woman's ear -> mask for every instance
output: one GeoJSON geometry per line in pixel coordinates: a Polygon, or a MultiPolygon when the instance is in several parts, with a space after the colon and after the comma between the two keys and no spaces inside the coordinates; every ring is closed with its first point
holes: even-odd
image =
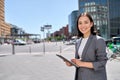
{"type": "Polygon", "coordinates": [[[91,28],[93,26],[93,22],[91,22],[90,24],[91,28]]]}

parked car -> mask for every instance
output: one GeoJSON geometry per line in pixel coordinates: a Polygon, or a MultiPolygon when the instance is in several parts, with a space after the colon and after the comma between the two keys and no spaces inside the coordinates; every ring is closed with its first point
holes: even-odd
{"type": "Polygon", "coordinates": [[[15,39],[13,42],[14,45],[25,45],[28,44],[24,41],[20,39],[15,39]]]}
{"type": "Polygon", "coordinates": [[[36,43],[40,43],[40,39],[38,38],[33,38],[33,42],[36,43]]]}
{"type": "Polygon", "coordinates": [[[70,40],[69,43],[70,44],[75,44],[76,42],[75,38],[74,40],[70,40]]]}
{"type": "Polygon", "coordinates": [[[115,45],[120,45],[120,37],[112,37],[112,40],[115,45]]]}

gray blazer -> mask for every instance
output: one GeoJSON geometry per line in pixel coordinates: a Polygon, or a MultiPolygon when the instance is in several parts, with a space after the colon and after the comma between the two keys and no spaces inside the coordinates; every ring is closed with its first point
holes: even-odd
{"type": "MultiPolygon", "coordinates": [[[[106,49],[106,45],[104,39],[96,35],[90,35],[86,44],[83,51],[82,56],[82,61],[88,62],[92,62],[93,63],[93,67],[95,68],[92,69],[83,67],[77,68],[76,69],[75,80],[107,80],[106,71],[106,63],[108,59],[107,56],[106,49]]],[[[75,58],[79,59],[78,51],[81,41],[82,38],[80,38],[76,43],[75,48],[76,52],[75,54],[75,58]]]]}

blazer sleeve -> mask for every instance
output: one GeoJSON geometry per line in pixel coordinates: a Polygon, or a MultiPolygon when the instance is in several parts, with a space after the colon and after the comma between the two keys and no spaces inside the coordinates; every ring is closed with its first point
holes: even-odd
{"type": "Polygon", "coordinates": [[[96,48],[95,53],[96,57],[96,61],[94,62],[93,63],[94,70],[97,71],[105,68],[108,58],[107,59],[106,46],[104,39],[100,38],[96,40],[96,48]]]}

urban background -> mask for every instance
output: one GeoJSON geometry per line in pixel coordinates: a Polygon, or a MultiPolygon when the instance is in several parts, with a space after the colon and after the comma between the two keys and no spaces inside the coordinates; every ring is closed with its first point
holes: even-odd
{"type": "Polygon", "coordinates": [[[50,33],[51,29],[53,26],[51,24],[43,25],[40,27],[40,31],[44,34],[37,34],[27,33],[26,30],[22,29],[21,26],[17,26],[16,24],[11,23],[7,23],[5,20],[5,0],[0,0],[0,65],[0,72],[1,72],[0,76],[0,80],[51,80],[67,80],[74,79],[74,73],[75,67],[69,68],[57,57],[56,58],[56,54],[60,54],[65,56],[65,57],[70,59],[74,57],[75,50],[74,45],[70,44],[74,44],[77,37],[76,20],[79,14],[85,12],[89,12],[92,16],[94,20],[96,29],[98,31],[98,35],[102,36],[105,40],[106,40],[107,45],[106,49],[108,54],[107,54],[109,61],[108,59],[107,68],[106,66],[107,72],[108,80],[119,80],[120,72],[119,68],[120,66],[120,26],[119,28],[120,22],[120,10],[119,6],[120,4],[120,0],[78,0],[78,9],[76,10],[70,11],[72,12],[68,14],[68,23],[64,26],[56,31],[52,33],[50,33]],[[14,56],[8,56],[12,54],[14,56]],[[43,35],[43,38],[40,36],[43,35]],[[107,42],[111,41],[108,44],[107,42]],[[18,46],[18,45],[22,45],[23,46],[18,46]],[[22,55],[23,56],[18,56],[18,55],[22,55]]]}
{"type": "MultiPolygon", "coordinates": [[[[119,37],[120,35],[120,26],[119,28],[120,22],[120,7],[119,9],[120,0],[87,0],[78,0],[78,10],[71,11],[70,15],[69,13],[68,16],[68,23],[60,29],[59,30],[52,33],[50,33],[50,28],[51,30],[52,26],[51,24],[47,25],[43,25],[41,28],[41,32],[43,32],[46,37],[44,37],[44,39],[49,41],[62,40],[71,40],[69,39],[73,38],[77,37],[76,20],[79,14],[85,12],[89,12],[92,16],[94,20],[96,29],[97,29],[99,35],[105,38],[105,40],[111,39],[113,37],[119,37]],[[47,33],[46,33],[43,31],[47,30],[47,33]]],[[[7,23],[5,20],[5,15],[4,17],[5,11],[5,2],[4,0],[0,0],[0,42],[1,44],[5,43],[9,43],[14,39],[21,39],[25,41],[26,42],[30,43],[32,41],[36,42],[40,42],[41,40],[41,34],[36,34],[26,33],[26,31],[21,28],[22,27],[15,25],[17,24],[7,23]]]]}

